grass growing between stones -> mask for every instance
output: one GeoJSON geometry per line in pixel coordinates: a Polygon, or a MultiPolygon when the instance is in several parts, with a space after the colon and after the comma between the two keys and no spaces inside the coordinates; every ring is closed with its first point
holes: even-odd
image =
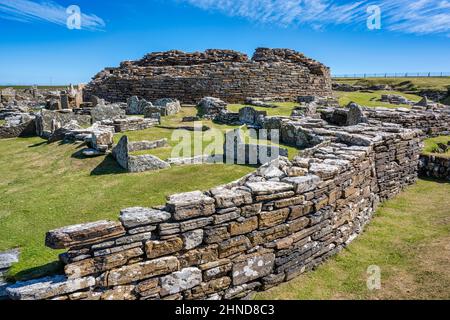
{"type": "Polygon", "coordinates": [[[436,137],[427,139],[424,141],[425,145],[423,152],[425,154],[437,156],[442,157],[449,157],[450,159],[450,150],[445,153],[436,153],[434,152],[437,147],[438,147],[438,143],[446,144],[446,146],[449,141],[450,143],[450,136],[440,136],[436,137]]]}
{"type": "Polygon", "coordinates": [[[420,180],[417,184],[410,187],[396,198],[385,203],[380,207],[373,221],[367,226],[366,231],[345,250],[314,271],[303,275],[257,296],[258,299],[450,299],[450,271],[448,267],[450,260],[450,183],[420,180]],[[381,290],[367,290],[367,268],[372,265],[381,267],[381,290]]]}
{"type": "Polygon", "coordinates": [[[59,251],[48,249],[44,246],[45,233],[49,230],[69,225],[105,219],[117,220],[120,209],[132,206],[151,206],[164,204],[166,196],[175,193],[196,190],[206,190],[212,187],[235,180],[256,169],[247,166],[227,165],[182,166],[164,170],[134,174],[125,173],[110,156],[91,159],[84,159],[80,156],[81,144],[48,144],[40,138],[0,140],[0,251],[17,247],[21,249],[20,262],[11,269],[10,277],[17,279],[27,279],[53,273],[60,270],[60,265],[56,262],[59,251]]]}
{"type": "Polygon", "coordinates": [[[0,120],[0,126],[2,126],[6,124],[6,120],[0,120]]]}
{"type": "Polygon", "coordinates": [[[401,95],[412,101],[417,102],[421,100],[421,97],[413,94],[406,94],[401,92],[391,91],[384,91],[362,92],[346,92],[336,91],[335,94],[339,99],[339,104],[344,107],[348,105],[348,103],[353,102],[363,106],[372,107],[378,107],[397,108],[401,107],[410,108],[412,107],[408,105],[396,105],[380,101],[382,94],[396,94],[401,95]]]}

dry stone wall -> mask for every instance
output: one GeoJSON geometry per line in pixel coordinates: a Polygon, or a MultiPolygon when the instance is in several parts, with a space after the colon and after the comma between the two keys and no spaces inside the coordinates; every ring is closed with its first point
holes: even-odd
{"type": "Polygon", "coordinates": [[[429,136],[443,135],[450,134],[450,106],[428,110],[412,109],[399,108],[395,109],[381,108],[364,108],[364,112],[369,119],[381,122],[388,122],[397,124],[405,128],[416,129],[422,130],[423,134],[429,136]]]}
{"type": "Polygon", "coordinates": [[[46,245],[54,249],[68,249],[61,259],[65,265],[65,275],[16,284],[6,289],[11,299],[99,300],[133,299],[241,299],[258,290],[265,290],[315,267],[341,250],[361,233],[364,227],[370,220],[380,201],[392,197],[402,189],[416,180],[419,155],[421,147],[420,132],[388,125],[376,126],[365,124],[349,127],[334,127],[319,119],[308,118],[303,120],[267,119],[271,124],[278,123],[289,136],[291,128],[310,137],[316,134],[318,143],[291,161],[281,158],[263,166],[255,172],[237,181],[205,192],[197,191],[169,196],[164,206],[152,208],[130,208],[122,210],[118,221],[103,221],[67,227],[47,232],[46,245]]]}
{"type": "Polygon", "coordinates": [[[420,157],[420,163],[419,167],[420,171],[419,172],[422,176],[450,181],[450,158],[444,156],[428,155],[422,154],[420,157]]]}
{"type": "Polygon", "coordinates": [[[208,50],[204,52],[190,53],[175,51],[152,53],[137,61],[125,61],[117,68],[107,68],[97,74],[84,90],[86,101],[91,96],[97,96],[112,102],[123,102],[134,95],[152,101],[168,97],[177,99],[184,103],[195,104],[204,97],[210,96],[219,98],[229,103],[243,102],[249,97],[263,98],[268,97],[294,101],[300,95],[332,96],[331,81],[329,68],[318,62],[308,58],[302,54],[288,49],[272,49],[258,48],[250,61],[245,54],[229,50],[208,50]]]}

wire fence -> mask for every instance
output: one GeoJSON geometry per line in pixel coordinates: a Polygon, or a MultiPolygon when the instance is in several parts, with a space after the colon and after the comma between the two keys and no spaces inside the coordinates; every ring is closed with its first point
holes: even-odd
{"type": "Polygon", "coordinates": [[[380,73],[348,74],[335,74],[331,76],[334,78],[414,78],[418,77],[422,78],[441,77],[450,77],[450,72],[407,72],[403,73],[380,73]]]}

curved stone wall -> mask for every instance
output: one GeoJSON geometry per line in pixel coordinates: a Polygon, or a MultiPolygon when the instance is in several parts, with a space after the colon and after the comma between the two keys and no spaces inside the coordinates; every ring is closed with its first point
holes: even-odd
{"type": "Polygon", "coordinates": [[[421,144],[418,131],[400,128],[386,124],[378,126],[364,124],[348,127],[329,126],[324,120],[309,118],[298,120],[268,118],[272,126],[277,123],[287,132],[316,138],[319,143],[291,161],[283,158],[263,166],[255,172],[235,182],[205,192],[197,191],[169,196],[166,205],[155,208],[130,208],[122,210],[118,221],[102,221],[50,231],[46,237],[46,245],[55,249],[69,249],[61,258],[65,265],[65,275],[16,284],[6,289],[11,299],[101,300],[124,299],[241,299],[258,290],[265,290],[315,267],[341,250],[359,235],[370,220],[380,201],[394,196],[406,186],[415,182],[421,144]]]}
{"type": "Polygon", "coordinates": [[[92,94],[111,102],[123,102],[132,95],[152,101],[168,97],[177,99],[184,103],[195,104],[207,95],[219,98],[229,103],[244,102],[247,97],[270,98],[294,101],[299,95],[332,96],[330,70],[322,64],[306,57],[302,54],[288,49],[270,49],[258,48],[250,61],[245,54],[229,50],[209,50],[199,53],[186,53],[179,51],[172,51],[148,54],[143,59],[136,61],[125,61],[117,68],[107,68],[97,74],[84,90],[86,101],[92,94]]]}

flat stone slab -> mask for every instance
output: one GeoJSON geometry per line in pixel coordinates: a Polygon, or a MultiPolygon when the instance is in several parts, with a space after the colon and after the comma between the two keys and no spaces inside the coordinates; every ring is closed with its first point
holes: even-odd
{"type": "Polygon", "coordinates": [[[244,257],[235,262],[232,273],[233,279],[233,285],[236,286],[253,281],[253,280],[269,275],[272,271],[275,261],[275,254],[271,253],[262,254],[256,253],[245,257],[244,257]]]}
{"type": "Polygon", "coordinates": [[[15,263],[19,262],[19,258],[20,252],[18,249],[15,249],[11,250],[3,252],[0,253],[0,269],[5,269],[9,268],[15,263]]]}
{"type": "Polygon", "coordinates": [[[216,201],[216,208],[223,208],[236,207],[247,204],[251,204],[253,200],[252,199],[252,195],[249,191],[240,190],[235,188],[231,189],[223,188],[218,188],[211,190],[211,192],[216,201]]]}
{"type": "Polygon", "coordinates": [[[265,195],[283,192],[288,191],[293,189],[293,185],[287,183],[270,181],[265,181],[267,182],[250,182],[246,183],[246,186],[251,189],[252,193],[256,194],[257,195],[265,195]]]}
{"type": "Polygon", "coordinates": [[[171,214],[169,212],[148,208],[138,207],[134,207],[121,210],[119,219],[126,228],[133,228],[153,224],[164,222],[171,218],[171,214]]]}
{"type": "Polygon", "coordinates": [[[319,176],[313,175],[307,175],[309,176],[291,177],[283,179],[283,181],[294,185],[295,187],[295,191],[298,195],[299,194],[314,190],[320,182],[321,180],[319,176]]]}
{"type": "Polygon", "coordinates": [[[77,279],[69,280],[64,276],[56,276],[54,277],[48,277],[36,280],[33,280],[25,282],[19,282],[11,286],[6,289],[9,297],[14,300],[42,300],[68,294],[94,286],[96,282],[94,277],[79,278],[77,279]]]}
{"type": "Polygon", "coordinates": [[[173,213],[173,218],[176,220],[184,220],[196,217],[203,216],[209,216],[213,214],[215,210],[214,199],[206,195],[200,191],[196,191],[192,192],[184,193],[173,195],[168,197],[167,206],[169,210],[173,213]]]}
{"type": "Polygon", "coordinates": [[[202,282],[202,271],[197,268],[185,268],[178,272],[175,272],[169,275],[165,276],[161,278],[161,296],[165,296],[178,293],[185,290],[192,288],[198,285],[202,282]]]}
{"type": "Polygon", "coordinates": [[[45,245],[53,249],[64,249],[91,244],[112,238],[121,236],[125,234],[125,230],[120,222],[115,222],[103,220],[95,222],[70,226],[54,230],[47,232],[46,236],[45,245]]]}

